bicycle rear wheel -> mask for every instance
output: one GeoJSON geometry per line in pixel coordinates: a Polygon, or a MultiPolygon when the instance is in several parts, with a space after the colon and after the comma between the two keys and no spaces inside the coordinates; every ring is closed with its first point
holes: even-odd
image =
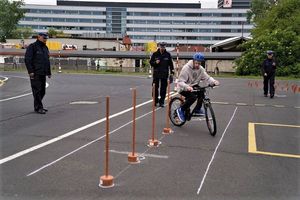
{"type": "Polygon", "coordinates": [[[169,117],[172,123],[176,126],[182,126],[185,122],[180,121],[180,119],[178,118],[176,110],[183,104],[183,100],[182,99],[178,97],[175,97],[171,99],[169,106],[170,106],[169,113],[169,117]]]}
{"type": "Polygon", "coordinates": [[[204,105],[205,113],[206,123],[209,131],[212,136],[215,136],[217,132],[217,128],[215,115],[212,107],[210,101],[209,103],[205,103],[204,105]]]}

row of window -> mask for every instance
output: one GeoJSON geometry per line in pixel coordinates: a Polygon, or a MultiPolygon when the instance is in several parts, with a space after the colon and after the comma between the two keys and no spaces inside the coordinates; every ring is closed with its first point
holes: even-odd
{"type": "Polygon", "coordinates": [[[235,25],[248,24],[247,22],[241,21],[189,21],[167,20],[127,20],[127,24],[155,24],[172,25],[235,25]]]}
{"type": "Polygon", "coordinates": [[[187,36],[189,37],[181,36],[143,36],[131,35],[133,36],[129,36],[133,39],[150,40],[183,40],[189,42],[186,40],[224,40],[228,38],[229,37],[221,37],[199,36],[198,37],[194,36],[187,36]]]}
{"type": "Polygon", "coordinates": [[[127,15],[130,16],[156,16],[173,17],[246,17],[246,13],[179,13],[173,12],[175,13],[167,12],[168,13],[162,12],[127,12],[127,15]]]}
{"type": "Polygon", "coordinates": [[[26,13],[32,13],[53,14],[60,14],[81,15],[108,15],[106,14],[113,15],[118,15],[137,16],[153,16],[174,17],[246,17],[246,13],[193,13],[161,12],[126,12],[125,8],[121,11],[119,7],[117,10],[110,10],[113,8],[106,8],[107,12],[103,11],[93,11],[73,10],[60,10],[40,9],[25,9],[26,13]]]}
{"type": "Polygon", "coordinates": [[[106,15],[106,12],[100,11],[90,11],[74,10],[57,10],[41,9],[25,9],[25,12],[28,13],[34,13],[51,14],[62,14],[79,15],[106,15]]]}
{"type": "Polygon", "coordinates": [[[23,21],[34,21],[55,22],[72,22],[93,23],[104,23],[125,24],[136,24],[151,24],[172,25],[239,25],[244,24],[247,22],[239,21],[182,21],[162,20],[129,20],[117,18],[107,19],[108,20],[102,19],[88,19],[68,18],[58,18],[30,17],[26,17],[21,20],[23,21]]]}
{"type": "Polygon", "coordinates": [[[24,28],[41,29],[48,29],[52,28],[56,30],[62,30],[60,31],[69,30],[76,30],[93,31],[106,31],[106,28],[104,27],[83,27],[67,26],[50,26],[34,25],[30,26],[26,25],[18,25],[19,27],[24,28]]]}
{"type": "Polygon", "coordinates": [[[105,23],[106,21],[107,20],[99,19],[86,19],[70,18],[47,18],[31,17],[26,17],[21,20],[22,21],[35,21],[39,22],[37,21],[50,22],[74,22],[91,23],[105,23]]]}
{"type": "MultiPolygon", "coordinates": [[[[234,33],[241,32],[242,30],[242,29],[206,29],[176,29],[158,28],[127,28],[127,31],[138,32],[173,32],[190,33],[208,33],[206,32],[213,33],[221,33],[219,32],[228,33],[234,33]]],[[[248,29],[244,29],[243,28],[243,32],[247,33],[251,31],[248,29]]]]}
{"type": "MultiPolygon", "coordinates": [[[[180,29],[156,28],[126,28],[126,26],[122,26],[113,24],[107,24],[107,26],[105,27],[82,27],[78,26],[74,27],[68,26],[58,26],[52,27],[59,30],[98,30],[111,31],[112,27],[114,29],[120,29],[121,32],[129,31],[134,32],[159,32],[188,33],[238,33],[243,31],[245,33],[249,33],[251,29],[183,29],[185,28],[180,29]]],[[[33,26],[28,26],[34,29],[47,29],[48,26],[38,25],[31,25],[33,26]]],[[[26,27],[29,25],[20,25],[20,27],[26,27]]]]}

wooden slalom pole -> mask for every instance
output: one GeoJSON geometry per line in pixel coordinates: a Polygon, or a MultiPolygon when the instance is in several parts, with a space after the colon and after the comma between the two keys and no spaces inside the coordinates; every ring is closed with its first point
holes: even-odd
{"type": "Polygon", "coordinates": [[[153,83],[152,90],[153,97],[151,98],[153,98],[152,109],[152,132],[151,139],[148,140],[148,146],[151,147],[156,147],[162,142],[160,142],[156,139],[155,138],[155,83],[153,83]]]}
{"type": "Polygon", "coordinates": [[[166,119],[166,127],[164,128],[162,133],[165,134],[170,134],[174,132],[170,127],[170,119],[169,121],[170,113],[170,82],[168,79],[167,94],[167,104],[166,119]]]}
{"type": "Polygon", "coordinates": [[[132,89],[133,93],[133,121],[132,125],[133,124],[132,141],[132,153],[129,153],[128,156],[128,162],[133,164],[138,163],[139,163],[138,155],[135,152],[135,143],[136,127],[136,88],[134,88],[132,89]]]}
{"type": "Polygon", "coordinates": [[[105,155],[105,175],[101,176],[100,178],[100,182],[99,187],[105,188],[109,188],[114,186],[113,180],[114,178],[113,176],[109,175],[108,171],[109,165],[109,102],[110,98],[108,95],[106,98],[106,138],[105,155]]]}

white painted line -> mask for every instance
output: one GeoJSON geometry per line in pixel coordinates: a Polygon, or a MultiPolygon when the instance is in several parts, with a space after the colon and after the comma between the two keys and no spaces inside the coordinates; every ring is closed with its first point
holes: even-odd
{"type": "Polygon", "coordinates": [[[7,77],[0,75],[0,77],[3,77],[3,80],[0,80],[4,82],[8,80],[8,77],[7,77]]]}
{"type": "Polygon", "coordinates": [[[256,106],[261,107],[266,106],[266,104],[253,104],[256,106]]]}
{"type": "Polygon", "coordinates": [[[282,108],[286,107],[283,105],[273,105],[273,107],[282,108]]]}
{"type": "Polygon", "coordinates": [[[198,196],[200,192],[204,183],[205,179],[207,175],[213,160],[220,145],[226,132],[234,117],[236,113],[238,107],[236,107],[232,116],[223,133],[219,141],[217,146],[216,147],[211,159],[208,165],[204,175],[203,177],[200,185],[197,192],[197,194],[198,196]]]}
{"type": "MultiPolygon", "coordinates": [[[[148,154],[142,154],[138,153],[137,152],[138,156],[150,157],[155,158],[159,158],[168,159],[168,156],[164,155],[148,154]]],[[[123,154],[127,155],[133,152],[119,151],[114,150],[110,150],[108,151],[114,153],[119,154],[123,154]]]]}
{"type": "Polygon", "coordinates": [[[282,95],[276,94],[273,96],[281,98],[287,97],[287,95],[282,95]]]}
{"type": "MultiPolygon", "coordinates": [[[[32,94],[32,92],[28,93],[27,93],[20,95],[16,96],[4,99],[1,99],[0,102],[3,102],[11,100],[16,99],[27,96],[32,94]]],[[[49,84],[47,82],[46,84],[46,88],[48,88],[49,84]]]]}
{"type": "Polygon", "coordinates": [[[86,104],[96,104],[99,102],[93,101],[77,101],[75,102],[70,102],[71,105],[86,104]]]}
{"type": "MultiPolygon", "coordinates": [[[[100,123],[106,121],[106,117],[86,125],[71,131],[52,139],[37,145],[29,148],[7,157],[0,160],[0,165],[16,158],[24,155],[41,148],[56,142],[61,140],[65,138],[75,134],[83,130],[87,129],[100,123]]],[[[130,107],[132,108],[129,108],[120,112],[109,116],[109,119],[111,119],[121,115],[128,112],[132,110],[134,108],[130,107]]],[[[151,100],[149,100],[136,106],[136,108],[138,108],[151,102],[153,101],[151,100]]]]}
{"type": "Polygon", "coordinates": [[[295,107],[293,108],[300,109],[300,107],[295,107]]]}
{"type": "Polygon", "coordinates": [[[247,106],[247,104],[245,103],[236,103],[236,105],[243,106],[247,106]]]}
{"type": "MultiPolygon", "coordinates": [[[[32,172],[27,175],[28,176],[30,176],[50,166],[71,155],[84,148],[100,140],[105,137],[106,137],[106,135],[102,135],[102,136],[84,145],[61,157],[47,164],[32,172]]],[[[119,130],[132,123],[132,120],[119,127],[110,132],[109,131],[109,135],[119,130]]],[[[135,119],[138,120],[152,113],[152,111],[149,112],[145,114],[139,117],[135,119]]]]}
{"type": "Polygon", "coordinates": [[[213,102],[211,103],[218,104],[229,105],[229,103],[227,102],[213,102]]]}

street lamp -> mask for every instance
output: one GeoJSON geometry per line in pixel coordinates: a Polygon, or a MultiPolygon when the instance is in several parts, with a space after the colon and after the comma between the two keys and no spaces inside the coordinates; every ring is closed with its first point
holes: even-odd
{"type": "Polygon", "coordinates": [[[244,26],[244,22],[240,22],[242,23],[242,31],[241,29],[242,35],[242,40],[243,38],[244,26]]]}
{"type": "Polygon", "coordinates": [[[99,36],[99,34],[101,33],[97,32],[98,45],[97,51],[98,49],[99,51],[100,44],[98,43],[100,43],[99,39],[100,41],[99,36]]]}

